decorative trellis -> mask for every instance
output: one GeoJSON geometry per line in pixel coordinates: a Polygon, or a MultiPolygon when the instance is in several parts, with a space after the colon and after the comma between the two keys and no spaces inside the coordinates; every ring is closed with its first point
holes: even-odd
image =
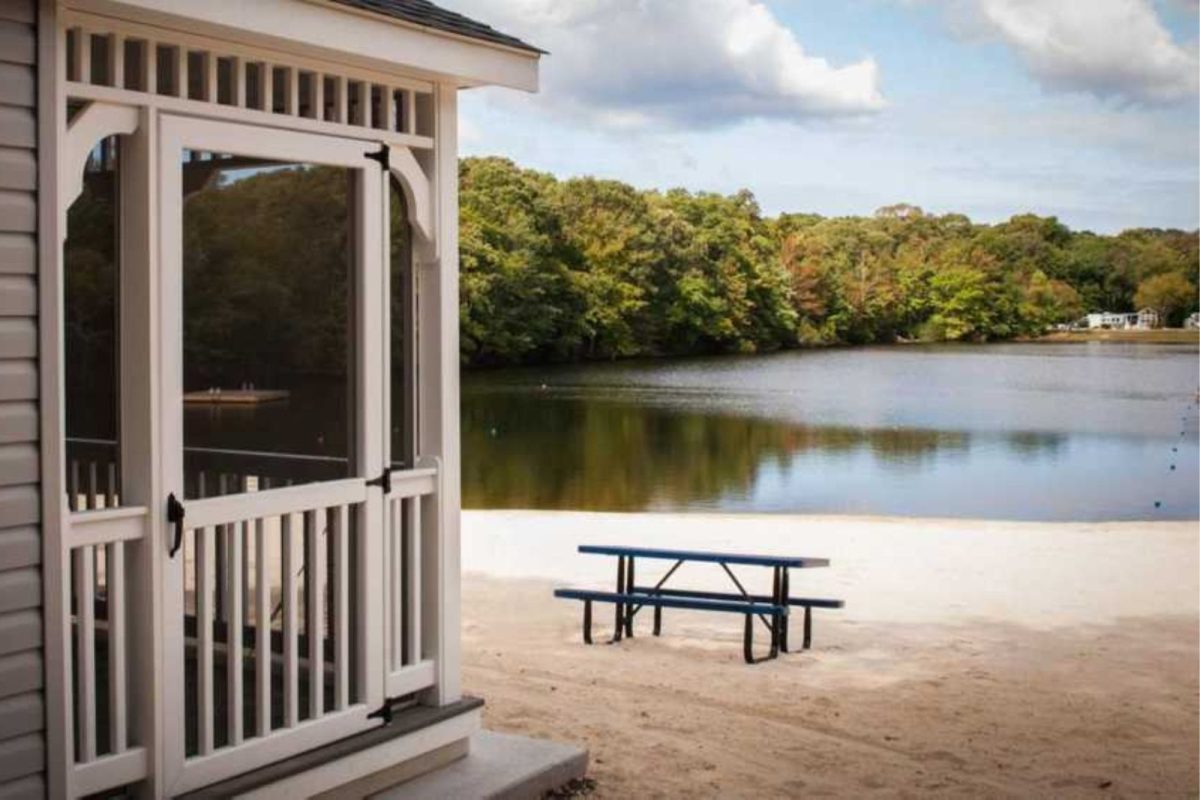
{"type": "Polygon", "coordinates": [[[432,83],[308,58],[74,11],[64,19],[66,92],[71,98],[132,102],[149,102],[173,110],[203,113],[205,106],[222,106],[223,116],[236,109],[244,120],[269,124],[274,115],[288,117],[288,127],[330,132],[338,135],[382,139],[417,149],[432,149],[435,119],[432,83]]]}

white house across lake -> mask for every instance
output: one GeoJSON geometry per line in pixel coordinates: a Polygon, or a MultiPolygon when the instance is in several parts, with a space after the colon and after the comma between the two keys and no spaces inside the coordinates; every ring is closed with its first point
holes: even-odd
{"type": "Polygon", "coordinates": [[[1092,329],[1145,330],[1149,330],[1159,327],[1159,318],[1157,312],[1151,309],[1147,308],[1134,312],[1098,312],[1090,313],[1076,323],[1076,327],[1092,329]]]}

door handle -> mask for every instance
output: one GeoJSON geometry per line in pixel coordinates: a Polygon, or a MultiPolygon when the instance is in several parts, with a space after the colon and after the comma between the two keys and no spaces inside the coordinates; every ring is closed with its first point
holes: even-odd
{"type": "Polygon", "coordinates": [[[183,528],[185,513],[184,507],[172,492],[167,499],[167,520],[174,528],[174,535],[169,551],[169,555],[172,559],[181,547],[183,539],[183,528]]]}

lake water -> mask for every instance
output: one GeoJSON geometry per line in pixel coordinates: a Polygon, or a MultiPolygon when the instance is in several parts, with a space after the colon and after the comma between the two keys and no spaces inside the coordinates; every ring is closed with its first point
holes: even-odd
{"type": "Polygon", "coordinates": [[[1200,449],[1197,434],[1198,347],[1112,343],[905,346],[792,352],[770,355],[469,372],[463,376],[463,505],[473,508],[512,508],[868,514],[1042,520],[1195,519],[1200,516],[1200,449]]]}

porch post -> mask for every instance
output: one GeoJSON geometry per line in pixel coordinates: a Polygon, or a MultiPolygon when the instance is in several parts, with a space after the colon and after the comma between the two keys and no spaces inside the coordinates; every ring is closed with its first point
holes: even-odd
{"type": "Polygon", "coordinates": [[[70,613],[69,558],[65,545],[66,491],[64,484],[64,390],[59,376],[63,354],[62,332],[58,324],[62,313],[62,251],[66,231],[59,213],[59,172],[66,132],[65,107],[65,47],[59,47],[57,3],[53,0],[39,0],[37,21],[38,53],[38,96],[37,135],[38,176],[39,390],[43,595],[46,737],[46,796],[56,799],[70,795],[74,757],[73,726],[73,689],[70,679],[71,630],[66,616],[70,613]]]}
{"type": "Polygon", "coordinates": [[[134,546],[128,573],[130,597],[141,599],[129,606],[133,647],[132,674],[137,688],[130,722],[134,741],[147,748],[148,776],[138,787],[139,797],[155,797],[163,795],[163,730],[167,721],[160,717],[164,687],[162,637],[158,635],[162,625],[163,567],[160,532],[165,528],[160,452],[155,445],[159,440],[160,401],[158,375],[146,366],[160,364],[158,258],[156,193],[158,188],[157,115],[152,109],[141,108],[138,131],[123,139],[120,196],[120,361],[120,451],[122,504],[147,507],[146,536],[134,546]]]}
{"type": "Polygon", "coordinates": [[[422,165],[432,177],[435,191],[436,244],[415,254],[418,261],[419,401],[419,455],[440,460],[439,491],[423,503],[422,558],[422,644],[424,657],[434,659],[436,683],[425,698],[429,704],[444,705],[461,699],[460,656],[460,497],[458,235],[457,87],[450,82],[435,86],[434,105],[436,111],[434,156],[422,165]]]}

